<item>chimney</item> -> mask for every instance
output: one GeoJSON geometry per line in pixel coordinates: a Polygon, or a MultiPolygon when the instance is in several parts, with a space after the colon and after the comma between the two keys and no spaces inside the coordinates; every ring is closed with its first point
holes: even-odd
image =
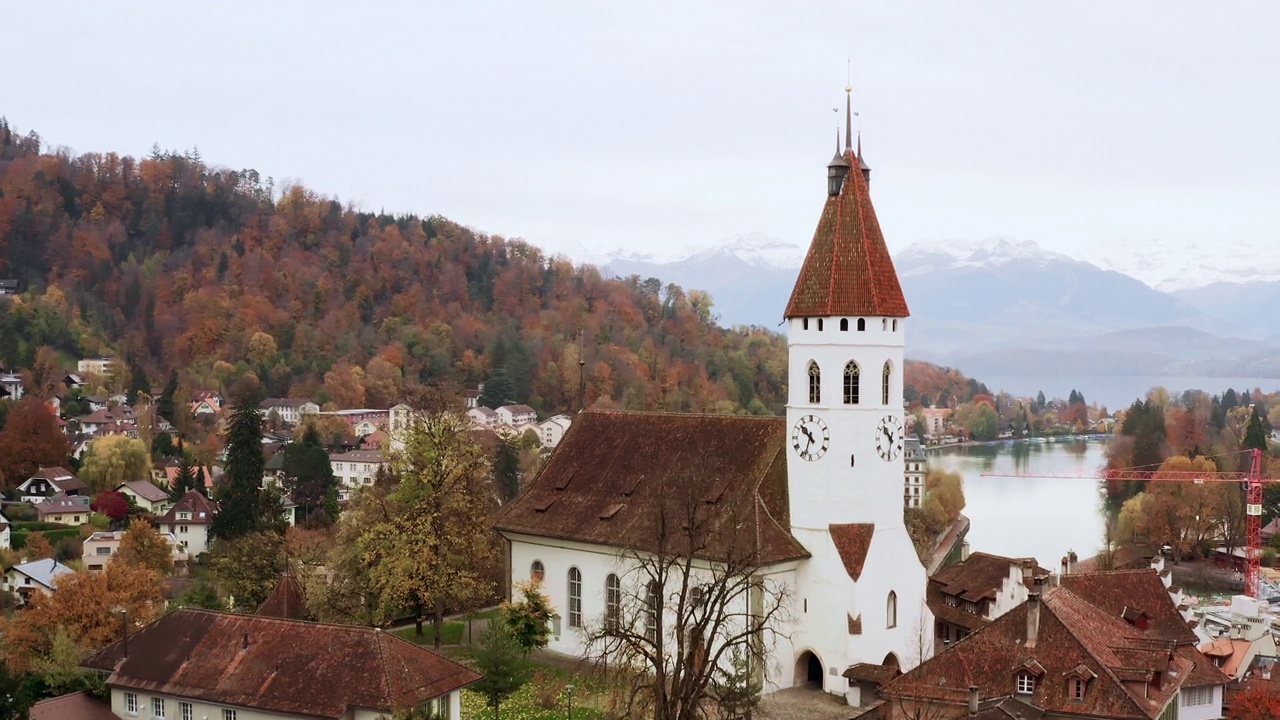
{"type": "Polygon", "coordinates": [[[1032,572],[1032,564],[1030,560],[1022,560],[1022,583],[1029,592],[1033,589],[1032,572]]]}
{"type": "Polygon", "coordinates": [[[976,717],[979,707],[979,688],[975,684],[968,687],[968,717],[976,717]]]}
{"type": "Polygon", "coordinates": [[[242,636],[242,650],[247,650],[249,646],[249,636],[248,632],[244,632],[242,636]]]}
{"type": "Polygon", "coordinates": [[[1069,562],[1067,556],[1062,556],[1060,563],[1060,575],[1065,576],[1069,574],[1069,562]]]}
{"type": "Polygon", "coordinates": [[[967,560],[970,554],[970,546],[969,541],[965,540],[961,542],[960,557],[961,562],[967,560]]]}
{"type": "Polygon", "coordinates": [[[1040,621],[1040,591],[1039,593],[1040,580],[1037,578],[1034,584],[1034,590],[1028,593],[1027,606],[1027,622],[1025,647],[1033,650],[1036,646],[1040,621]]]}

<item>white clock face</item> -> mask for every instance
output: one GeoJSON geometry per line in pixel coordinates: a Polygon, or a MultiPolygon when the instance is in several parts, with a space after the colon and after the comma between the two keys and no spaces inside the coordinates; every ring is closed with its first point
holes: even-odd
{"type": "Polygon", "coordinates": [[[876,432],[876,443],[877,451],[881,458],[887,461],[895,460],[902,455],[904,441],[901,421],[895,415],[886,415],[878,424],[876,432]]]}
{"type": "Polygon", "coordinates": [[[792,443],[793,449],[801,459],[809,461],[816,461],[824,455],[829,446],[829,434],[827,426],[822,419],[811,414],[802,417],[795,423],[792,435],[792,443]]]}

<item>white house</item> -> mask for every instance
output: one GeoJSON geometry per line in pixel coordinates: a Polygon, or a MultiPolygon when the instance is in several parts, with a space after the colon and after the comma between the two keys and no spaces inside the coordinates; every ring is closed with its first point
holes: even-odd
{"type": "MultiPolygon", "coordinates": [[[[505,507],[495,526],[510,542],[512,582],[543,572],[546,592],[562,619],[562,632],[549,646],[555,651],[582,654],[584,628],[601,622],[617,582],[628,573],[622,547],[651,552],[653,498],[693,484],[712,486],[706,504],[752,503],[758,510],[738,526],[757,546],[760,576],[789,589],[794,609],[762,660],[766,692],[806,683],[843,696],[852,706],[872,702],[846,674],[856,666],[887,675],[915,666],[932,643],[933,619],[925,603],[926,577],[903,520],[903,351],[908,308],[869,198],[869,171],[848,147],[830,164],[827,202],[785,312],[789,350],[789,395],[785,419],[639,413],[582,412],[529,489],[505,507]]],[[[704,561],[717,562],[709,548],[704,561]]]]}
{"type": "Polygon", "coordinates": [[[904,508],[920,508],[924,498],[924,483],[927,467],[927,460],[926,455],[918,440],[914,438],[907,438],[903,460],[904,466],[904,508]]]}
{"type": "Polygon", "coordinates": [[[520,404],[512,404],[502,406],[496,409],[497,421],[502,424],[511,427],[516,427],[537,422],[537,413],[532,407],[520,404]]]}
{"type": "Polygon", "coordinates": [[[127,638],[107,647],[84,662],[85,667],[106,673],[112,713],[119,717],[226,720],[290,719],[374,720],[408,708],[429,710],[441,720],[460,720],[460,691],[482,676],[445,656],[375,628],[312,623],[288,619],[183,608],[167,614],[127,638]],[[359,682],[353,681],[353,663],[359,663],[359,682]]]}
{"type": "MultiPolygon", "coordinates": [[[[120,543],[126,531],[102,531],[93,533],[82,542],[82,559],[85,570],[92,572],[104,571],[119,550],[120,543]]],[[[161,533],[161,537],[169,543],[172,550],[172,558],[176,569],[184,568],[189,557],[188,552],[172,533],[161,533]]]]}
{"type": "Polygon", "coordinates": [[[18,487],[18,493],[21,501],[31,503],[38,503],[59,493],[65,493],[71,495],[77,495],[84,491],[86,485],[67,469],[60,467],[46,468],[42,467],[18,487]]]}
{"type": "Polygon", "coordinates": [[[179,543],[193,555],[197,555],[209,549],[212,538],[209,532],[213,519],[217,512],[217,504],[195,490],[190,490],[177,501],[158,521],[158,528],[163,532],[174,535],[179,543]]]}
{"type": "Polygon", "coordinates": [[[568,415],[560,414],[551,417],[539,423],[538,430],[542,447],[545,451],[557,447],[573,421],[568,415]]]}
{"type": "Polygon", "coordinates": [[[8,550],[11,546],[11,534],[10,521],[0,511],[0,550],[8,550]]]}
{"type": "Polygon", "coordinates": [[[25,605],[35,593],[50,594],[55,591],[57,578],[63,575],[74,572],[72,569],[52,559],[42,559],[21,564],[6,568],[3,577],[3,583],[0,589],[13,595],[19,605],[25,605]]]}
{"type": "Polygon", "coordinates": [[[338,485],[339,501],[348,500],[354,489],[372,485],[379,469],[388,462],[382,452],[374,450],[356,450],[348,452],[330,455],[332,470],[338,485]]]}
{"type": "Polygon", "coordinates": [[[482,429],[491,429],[496,427],[499,423],[499,417],[495,411],[489,408],[482,406],[467,409],[467,415],[471,420],[475,427],[482,429]]]}
{"type": "Polygon", "coordinates": [[[14,401],[20,400],[24,394],[25,390],[21,376],[15,373],[0,373],[0,397],[7,397],[14,401]]]}
{"type": "Polygon", "coordinates": [[[147,480],[138,480],[123,483],[117,486],[115,490],[133,499],[138,507],[150,513],[159,515],[166,512],[171,503],[168,493],[147,480]]]}
{"type": "Polygon", "coordinates": [[[96,358],[88,358],[79,360],[77,364],[77,373],[81,375],[92,374],[92,375],[103,376],[109,375],[112,370],[115,361],[111,358],[107,357],[100,357],[96,358]]]}
{"type": "Polygon", "coordinates": [[[309,400],[293,398],[267,398],[259,403],[259,412],[266,419],[273,411],[284,424],[295,425],[306,415],[320,413],[320,406],[309,400]]]}

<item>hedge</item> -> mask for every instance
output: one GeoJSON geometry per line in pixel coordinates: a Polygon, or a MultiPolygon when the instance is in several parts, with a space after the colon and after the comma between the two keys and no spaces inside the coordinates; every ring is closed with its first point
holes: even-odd
{"type": "Polygon", "coordinates": [[[31,531],[54,531],[68,529],[75,529],[68,525],[59,523],[32,521],[15,521],[10,525],[15,532],[20,530],[31,531]]]}
{"type": "MultiPolygon", "coordinates": [[[[58,543],[67,538],[74,538],[79,539],[81,535],[79,528],[70,528],[61,530],[41,531],[45,538],[51,546],[56,547],[58,543]]],[[[26,530],[20,530],[14,529],[11,534],[11,547],[15,550],[20,550],[24,548],[29,534],[34,531],[26,530]]]]}

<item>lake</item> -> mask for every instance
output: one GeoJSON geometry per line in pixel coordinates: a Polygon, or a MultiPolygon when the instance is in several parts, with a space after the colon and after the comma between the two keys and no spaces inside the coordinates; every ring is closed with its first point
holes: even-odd
{"type": "Polygon", "coordinates": [[[968,537],[971,550],[1012,557],[1034,556],[1045,569],[1056,570],[1062,557],[1071,549],[1082,559],[1094,555],[1101,550],[1104,525],[1103,503],[1098,481],[1088,478],[982,477],[982,473],[1027,474],[1093,474],[1105,466],[1106,441],[1073,441],[1037,444],[1023,443],[953,447],[928,452],[928,467],[962,473],[967,504],[963,512],[972,521],[968,537]]]}
{"type": "Polygon", "coordinates": [[[1256,388],[1269,392],[1280,390],[1280,378],[1262,378],[1181,376],[1150,376],[1094,375],[1086,376],[1019,374],[991,374],[974,377],[994,392],[1004,390],[1019,397],[1033,397],[1042,389],[1048,399],[1069,397],[1071,389],[1075,389],[1083,393],[1087,402],[1105,405],[1111,412],[1128,407],[1135,399],[1145,398],[1147,391],[1161,385],[1176,396],[1186,389],[1201,389],[1213,396],[1233,387],[1238,393],[1256,388]]]}

